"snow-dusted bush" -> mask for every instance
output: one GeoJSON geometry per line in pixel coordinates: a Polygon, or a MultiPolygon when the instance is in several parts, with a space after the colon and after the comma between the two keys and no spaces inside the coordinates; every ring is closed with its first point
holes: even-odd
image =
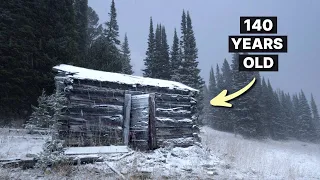
{"type": "Polygon", "coordinates": [[[66,107],[67,102],[67,98],[60,92],[56,92],[50,95],[46,95],[44,90],[42,94],[38,99],[38,107],[33,107],[34,111],[31,116],[26,126],[30,130],[37,128],[48,128],[51,138],[47,139],[46,143],[44,144],[43,151],[39,154],[37,163],[36,167],[44,169],[49,166],[54,167],[70,163],[68,159],[64,154],[63,149],[63,141],[58,139],[58,134],[59,120],[61,117],[63,109],[66,107]]]}
{"type": "Polygon", "coordinates": [[[41,95],[38,99],[38,105],[37,107],[33,106],[34,111],[33,112],[28,121],[25,127],[31,131],[34,129],[39,128],[47,128],[53,131],[59,126],[58,121],[61,116],[62,110],[66,107],[67,99],[62,93],[57,91],[51,95],[46,95],[44,90],[41,95]]]}
{"type": "Polygon", "coordinates": [[[47,140],[43,147],[43,151],[39,154],[38,159],[36,166],[37,168],[46,169],[47,167],[51,167],[54,168],[63,165],[68,165],[72,163],[72,161],[65,155],[64,154],[63,145],[63,141],[57,139],[53,139],[51,140],[47,140]]]}

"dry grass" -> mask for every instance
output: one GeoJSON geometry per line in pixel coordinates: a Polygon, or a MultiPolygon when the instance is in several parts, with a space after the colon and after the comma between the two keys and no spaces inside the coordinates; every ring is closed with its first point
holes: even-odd
{"type": "Polygon", "coordinates": [[[315,164],[320,164],[320,152],[316,145],[309,145],[309,149],[301,149],[302,145],[300,147],[301,142],[278,142],[269,140],[265,141],[248,140],[241,137],[235,137],[233,134],[216,131],[204,126],[202,137],[204,146],[211,149],[213,153],[218,155],[228,164],[242,172],[253,176],[259,179],[277,179],[281,178],[286,179],[307,179],[316,179],[319,175],[320,168],[315,164]]]}

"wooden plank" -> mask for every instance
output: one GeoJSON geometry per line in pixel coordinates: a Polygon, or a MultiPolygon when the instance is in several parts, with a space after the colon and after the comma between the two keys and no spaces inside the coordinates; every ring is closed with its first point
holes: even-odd
{"type": "Polygon", "coordinates": [[[156,101],[165,101],[180,102],[190,102],[191,98],[191,97],[187,95],[175,94],[162,94],[156,93],[156,101]]]}
{"type": "Polygon", "coordinates": [[[191,117],[191,111],[180,109],[182,108],[173,108],[169,109],[157,108],[156,111],[156,116],[159,117],[178,117],[182,119],[185,118],[187,118],[191,117]]]}
{"type": "Polygon", "coordinates": [[[73,88],[71,92],[72,92],[75,94],[94,94],[98,95],[98,94],[110,97],[120,96],[124,96],[125,91],[124,90],[120,90],[116,88],[107,88],[96,86],[83,84],[79,84],[75,83],[74,85],[73,83],[73,88]]]}
{"type": "Polygon", "coordinates": [[[180,119],[176,119],[163,117],[156,117],[156,119],[155,126],[160,128],[161,127],[166,127],[168,128],[173,127],[171,128],[176,127],[185,127],[192,128],[194,125],[193,121],[189,118],[180,119]]]}
{"type": "Polygon", "coordinates": [[[74,147],[66,148],[65,153],[67,155],[77,155],[94,154],[101,154],[118,153],[125,153],[129,152],[127,146],[100,146],[96,147],[74,147]]]}
{"type": "Polygon", "coordinates": [[[190,135],[191,133],[191,136],[194,132],[193,128],[185,127],[175,127],[173,128],[156,128],[156,132],[157,136],[169,136],[174,135],[172,136],[178,135],[182,135],[180,136],[186,135],[190,135]]]}
{"type": "Polygon", "coordinates": [[[69,99],[71,104],[77,104],[96,105],[104,104],[117,105],[123,105],[124,101],[124,98],[121,96],[115,96],[115,97],[104,95],[100,95],[92,94],[86,93],[88,94],[70,94],[69,99]]]}
{"type": "Polygon", "coordinates": [[[156,130],[155,125],[156,121],[155,112],[156,111],[155,104],[155,94],[150,94],[149,99],[149,149],[153,150],[154,149],[157,147],[156,140],[156,130]]]}
{"type": "Polygon", "coordinates": [[[131,94],[125,94],[125,99],[124,103],[125,101],[124,108],[124,120],[123,127],[124,125],[123,133],[124,145],[128,145],[129,144],[129,140],[130,124],[130,120],[131,104],[131,94]]]}
{"type": "Polygon", "coordinates": [[[158,139],[158,141],[159,147],[163,147],[168,146],[171,144],[175,147],[186,147],[194,145],[195,139],[192,137],[188,137],[184,138],[180,138],[164,139],[158,139]]]}
{"type": "Polygon", "coordinates": [[[179,108],[190,111],[192,107],[190,103],[188,102],[173,102],[161,101],[157,101],[156,104],[157,108],[165,108],[163,109],[170,108],[179,108]]]}
{"type": "Polygon", "coordinates": [[[71,114],[84,114],[86,113],[93,114],[108,115],[123,114],[123,106],[112,105],[106,104],[97,106],[95,105],[90,106],[86,105],[82,105],[78,104],[79,105],[75,105],[68,107],[67,111],[71,114]]]}

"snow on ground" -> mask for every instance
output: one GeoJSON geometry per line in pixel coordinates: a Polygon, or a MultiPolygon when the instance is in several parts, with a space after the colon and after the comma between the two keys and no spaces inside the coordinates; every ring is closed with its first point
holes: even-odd
{"type": "MultiPolygon", "coordinates": [[[[204,147],[194,146],[186,148],[172,147],[158,149],[152,152],[146,153],[133,151],[113,154],[96,154],[102,157],[105,161],[91,164],[76,166],[63,166],[54,171],[49,169],[44,173],[36,169],[25,170],[15,169],[0,169],[0,179],[60,179],[119,179],[120,176],[115,173],[110,167],[122,174],[125,178],[142,179],[146,177],[154,179],[230,179],[234,180],[239,179],[302,179],[311,180],[320,179],[320,146],[315,144],[311,144],[293,141],[288,141],[284,142],[268,140],[263,141],[247,140],[229,133],[220,132],[204,126],[201,134],[204,147]]],[[[33,146],[40,148],[44,141],[40,139],[28,138],[33,136],[20,134],[18,138],[12,138],[6,142],[6,146],[10,146],[14,154],[7,149],[0,145],[0,152],[8,157],[22,156],[28,152],[36,151],[33,146]],[[22,137],[27,137],[28,141],[24,139],[16,140],[22,137]],[[20,143],[25,145],[20,147],[20,143]]]]}
{"type": "Polygon", "coordinates": [[[243,177],[251,179],[250,176],[260,179],[304,179],[309,180],[316,179],[320,179],[320,145],[300,142],[296,141],[277,141],[269,140],[261,141],[244,139],[239,136],[235,137],[233,134],[216,131],[204,126],[202,129],[202,138],[204,146],[211,149],[212,153],[222,158],[234,168],[238,172],[242,172],[243,177]]]}
{"type": "Polygon", "coordinates": [[[35,135],[31,135],[26,133],[26,130],[22,129],[14,129],[0,128],[0,160],[3,159],[24,159],[28,158],[28,154],[36,154],[42,151],[42,147],[44,143],[47,136],[35,135]]]}

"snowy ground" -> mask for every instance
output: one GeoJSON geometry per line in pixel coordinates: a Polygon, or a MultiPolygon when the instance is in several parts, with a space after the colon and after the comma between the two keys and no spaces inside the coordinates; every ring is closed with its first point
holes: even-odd
{"type": "Polygon", "coordinates": [[[24,159],[28,158],[28,155],[32,154],[36,154],[42,151],[42,146],[47,136],[35,135],[31,135],[26,133],[26,130],[22,129],[14,129],[0,128],[0,160],[3,159],[24,159]]]}
{"type": "MultiPolygon", "coordinates": [[[[297,142],[279,142],[268,140],[263,142],[259,141],[246,140],[240,137],[234,137],[234,135],[213,130],[204,126],[202,130],[203,149],[197,146],[186,148],[174,148],[160,149],[156,150],[152,153],[133,152],[108,155],[102,155],[106,162],[77,166],[64,166],[56,170],[47,170],[45,173],[35,169],[28,170],[12,169],[0,169],[0,179],[109,179],[119,179],[120,176],[114,173],[109,166],[118,171],[127,179],[143,179],[143,177],[150,177],[154,179],[251,179],[305,179],[307,180],[320,179],[320,145],[297,142]]],[[[8,129],[0,129],[0,159],[9,158],[26,157],[27,154],[40,152],[44,137],[37,135],[28,135],[23,131],[9,133],[8,129]]]]}

